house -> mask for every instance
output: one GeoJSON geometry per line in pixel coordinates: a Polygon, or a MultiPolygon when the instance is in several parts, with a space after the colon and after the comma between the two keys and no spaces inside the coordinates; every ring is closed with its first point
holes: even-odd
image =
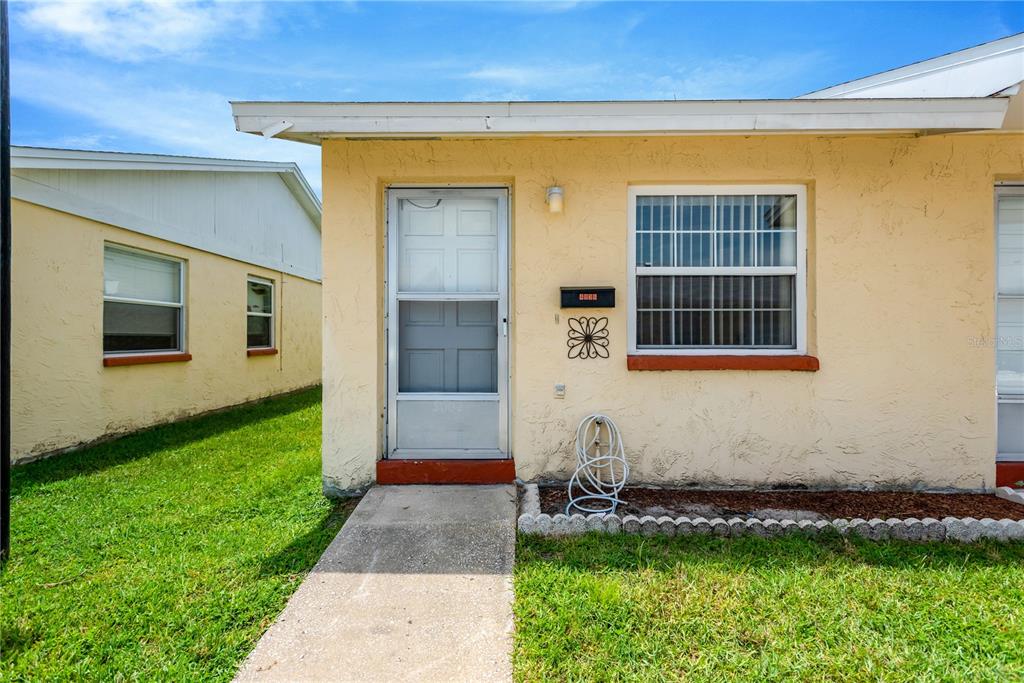
{"type": "Polygon", "coordinates": [[[460,102],[381,103],[237,102],[232,107],[237,130],[321,145],[324,183],[324,488],[330,494],[381,482],[499,481],[569,477],[575,464],[572,445],[577,422],[594,411],[612,416],[621,430],[634,481],[739,486],[889,487],[981,490],[1024,472],[1024,387],[1022,226],[1024,186],[1024,34],[790,100],[580,102],[460,102]]]}
{"type": "Polygon", "coordinates": [[[27,460],[140,428],[320,383],[321,323],[320,203],[295,164],[136,154],[16,147],[12,148],[12,304],[12,459],[27,460]]]}

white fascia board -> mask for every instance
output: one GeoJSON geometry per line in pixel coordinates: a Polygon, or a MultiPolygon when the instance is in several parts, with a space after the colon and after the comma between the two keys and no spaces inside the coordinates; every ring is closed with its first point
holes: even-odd
{"type": "Polygon", "coordinates": [[[945,99],[855,99],[621,102],[400,103],[234,102],[232,108],[237,130],[258,135],[275,121],[285,118],[293,124],[279,136],[304,141],[334,137],[510,137],[522,135],[560,136],[757,133],[823,133],[928,131],[933,130],[956,131],[999,129],[1007,108],[1006,98],[953,98],[945,99]]]}
{"type": "Polygon", "coordinates": [[[839,84],[803,95],[796,99],[892,97],[982,97],[990,95],[1024,79],[1024,32],[1004,38],[839,84]]]}
{"type": "Polygon", "coordinates": [[[270,162],[122,152],[107,152],[34,147],[12,146],[11,151],[12,168],[74,169],[129,170],[193,170],[271,172],[283,172],[295,166],[292,162],[270,162]]]}
{"type": "Polygon", "coordinates": [[[108,152],[31,147],[11,146],[11,166],[15,169],[106,170],[147,171],[265,172],[278,173],[319,230],[323,206],[295,162],[272,162],[119,152],[108,152]]]}
{"type": "Polygon", "coordinates": [[[238,245],[225,241],[212,244],[188,234],[176,227],[119,210],[113,207],[94,202],[18,176],[12,176],[11,181],[12,197],[23,201],[152,237],[235,260],[294,275],[316,282],[321,282],[321,274],[281,260],[265,259],[253,255],[238,245]]]}
{"type": "Polygon", "coordinates": [[[300,205],[319,230],[321,229],[322,213],[322,205],[320,200],[313,191],[301,171],[296,164],[290,163],[291,168],[286,169],[279,174],[282,180],[296,198],[300,205]]]}

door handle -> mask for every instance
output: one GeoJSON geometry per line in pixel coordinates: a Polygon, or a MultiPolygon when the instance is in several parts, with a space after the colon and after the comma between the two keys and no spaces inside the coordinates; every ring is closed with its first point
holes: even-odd
{"type": "Polygon", "coordinates": [[[502,321],[503,336],[506,337],[508,336],[508,322],[507,318],[503,318],[502,321]]]}

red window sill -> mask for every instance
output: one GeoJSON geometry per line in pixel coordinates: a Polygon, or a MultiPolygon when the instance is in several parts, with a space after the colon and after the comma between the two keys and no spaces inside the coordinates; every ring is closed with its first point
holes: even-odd
{"type": "Polygon", "coordinates": [[[247,356],[251,357],[254,356],[259,356],[276,355],[279,351],[275,348],[254,348],[252,349],[247,349],[247,356]]]}
{"type": "Polygon", "coordinates": [[[813,356],[801,355],[797,356],[747,355],[627,355],[627,366],[629,370],[644,371],[687,370],[764,370],[819,371],[819,359],[813,356]]]}
{"type": "Polygon", "coordinates": [[[103,359],[103,366],[108,367],[133,365],[157,363],[191,361],[192,355],[188,353],[173,353],[171,354],[140,354],[117,356],[105,356],[103,359]]]}

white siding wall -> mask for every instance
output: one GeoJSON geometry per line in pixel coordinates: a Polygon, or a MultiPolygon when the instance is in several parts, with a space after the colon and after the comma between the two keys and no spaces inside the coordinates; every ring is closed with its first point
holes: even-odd
{"type": "Polygon", "coordinates": [[[60,192],[101,210],[105,207],[117,212],[143,219],[129,229],[267,267],[318,280],[321,273],[319,228],[299,203],[280,175],[272,172],[138,171],[88,170],[14,169],[13,175],[60,192]]]}

